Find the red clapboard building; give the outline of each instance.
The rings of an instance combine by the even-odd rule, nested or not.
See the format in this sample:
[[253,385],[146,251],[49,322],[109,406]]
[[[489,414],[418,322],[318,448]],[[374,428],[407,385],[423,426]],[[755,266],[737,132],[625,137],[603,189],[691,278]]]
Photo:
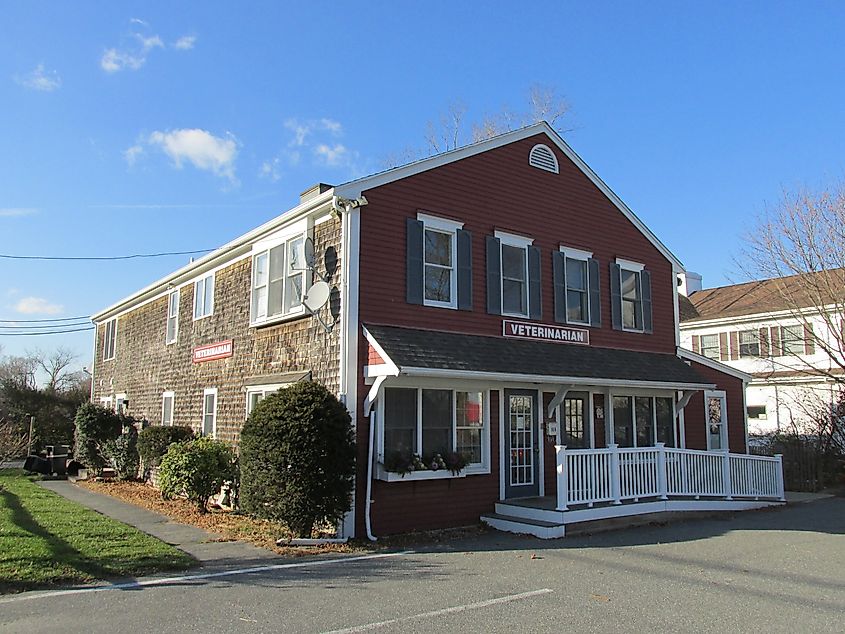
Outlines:
[[[342,528],[345,535],[372,536],[473,524],[481,519],[496,528],[548,537],[562,536],[568,523],[667,510],[744,509],[777,502],[784,498],[779,460],[747,455],[744,392],[749,376],[679,347],[677,279],[683,265],[546,123],[539,124],[336,187],[317,186],[292,211],[93,317],[99,326],[98,351],[114,364],[121,347],[119,320],[131,324],[138,307],[156,300],[159,329],[179,310],[165,299],[181,284],[194,294],[185,310],[205,316],[209,269],[227,281],[225,289],[211,287],[212,300],[231,307],[228,317],[206,330],[191,327],[182,353],[176,348],[164,367],[132,380],[153,408],[156,394],[167,394],[170,373],[188,376],[186,422],[208,431],[208,389],[214,389],[214,432],[237,443],[237,430],[254,402],[292,380],[320,380],[336,389],[354,418],[359,466],[352,512]],[[278,309],[273,317],[273,247],[281,244],[314,269],[290,287],[279,269]],[[332,276],[317,270],[331,248],[336,266],[329,301],[300,310],[302,301],[325,292],[314,288]],[[115,399],[124,375],[116,363],[106,375]],[[225,399],[231,405],[226,420],[216,418]],[[212,361],[191,364],[197,348]],[[335,227],[336,242],[319,232]]]

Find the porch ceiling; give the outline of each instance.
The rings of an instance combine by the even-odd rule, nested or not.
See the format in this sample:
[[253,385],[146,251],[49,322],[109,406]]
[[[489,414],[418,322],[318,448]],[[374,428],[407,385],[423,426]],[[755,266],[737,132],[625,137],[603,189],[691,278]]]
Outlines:
[[500,337],[474,335],[367,324],[365,328],[403,374],[432,375],[450,371],[457,376],[474,374],[485,375],[502,380],[570,381],[579,384],[591,383],[597,385],[625,384],[648,385],[681,389],[705,389],[713,386],[676,355],[546,342],[527,341]]

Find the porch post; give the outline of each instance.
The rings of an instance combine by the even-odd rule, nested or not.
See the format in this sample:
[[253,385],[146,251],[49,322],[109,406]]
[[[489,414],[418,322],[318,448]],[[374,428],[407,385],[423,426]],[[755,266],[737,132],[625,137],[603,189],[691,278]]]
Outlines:
[[783,466],[783,454],[775,454],[774,457],[776,461],[777,468],[776,479],[777,492],[779,496],[780,501],[786,501],[785,492]]
[[568,475],[566,467],[566,445],[555,445],[556,454],[557,476],[557,503],[556,510],[560,511],[564,511],[568,510],[567,502],[568,500]]
[[726,449],[723,453],[722,462],[722,471],[724,495],[727,500],[732,500],[732,485],[731,481],[730,458],[729,450]]
[[621,505],[621,480],[619,456],[618,447],[620,446],[616,443],[610,443],[608,446],[610,453],[611,486],[612,504],[617,505]]
[[665,447],[665,443],[659,442],[655,445],[658,451],[657,458],[657,479],[659,499],[664,500],[668,500],[668,485],[667,468]]

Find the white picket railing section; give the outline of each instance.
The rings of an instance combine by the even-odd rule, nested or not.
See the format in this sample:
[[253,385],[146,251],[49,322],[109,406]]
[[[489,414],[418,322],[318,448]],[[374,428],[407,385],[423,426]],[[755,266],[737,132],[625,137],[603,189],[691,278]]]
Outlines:
[[557,464],[557,510],[567,510],[570,505],[584,505],[591,507],[597,503],[609,502],[615,504],[649,498],[664,500],[676,498],[766,499],[784,500],[782,456],[767,457],[725,452],[667,448],[659,442],[655,447],[635,448],[620,448],[614,444],[605,449],[569,450],[564,446],[556,446]]

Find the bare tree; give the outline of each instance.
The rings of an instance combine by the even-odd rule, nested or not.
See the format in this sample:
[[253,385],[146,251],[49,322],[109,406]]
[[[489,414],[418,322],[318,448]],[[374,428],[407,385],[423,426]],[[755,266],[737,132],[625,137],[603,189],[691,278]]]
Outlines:
[[44,386],[45,390],[53,392],[63,391],[71,382],[72,373],[68,370],[77,357],[76,353],[67,348],[61,346],[49,353],[38,350],[29,354],[35,361],[37,365],[46,375],[46,382]]
[[439,126],[432,121],[428,121],[425,136],[430,154],[437,154],[457,148],[461,145],[463,120],[467,110],[466,106],[461,101],[454,101],[447,107],[447,112],[440,117]]
[[36,371],[38,367],[37,361],[31,356],[8,356],[0,360],[0,383],[9,382],[20,388],[36,389]]
[[28,436],[15,425],[11,422],[0,419],[0,467],[14,459],[25,455],[28,448]]
[[784,191],[778,203],[766,209],[759,217],[753,229],[744,236],[745,245],[736,261],[739,268],[750,279],[769,279],[778,304],[785,307],[787,316],[803,327],[805,336],[813,347],[827,354],[829,362],[824,365],[808,362],[803,350],[782,349],[783,356],[789,360],[790,366],[812,375],[823,376],[840,385],[845,385],[845,301],[845,183],[839,182],[827,190],[815,192],[805,190],[795,193]]

